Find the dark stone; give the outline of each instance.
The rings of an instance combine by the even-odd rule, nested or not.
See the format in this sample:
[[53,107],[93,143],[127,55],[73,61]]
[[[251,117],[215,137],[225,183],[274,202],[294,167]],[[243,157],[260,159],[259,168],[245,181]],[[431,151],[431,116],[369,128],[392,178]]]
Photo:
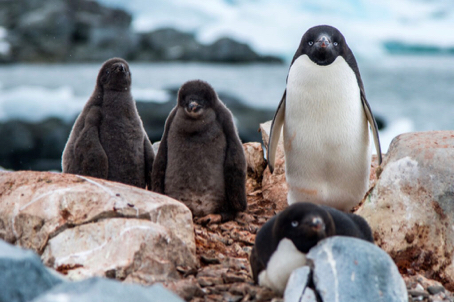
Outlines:
[[429,294],[427,292],[418,290],[408,290],[408,294],[413,297],[421,297],[428,298],[429,296]]
[[63,279],[56,274],[58,273],[53,273],[42,264],[40,258],[33,252],[16,247],[0,240],[0,301],[16,302],[29,301],[57,285],[63,283]]
[[427,286],[427,290],[431,295],[435,295],[441,292],[445,292],[445,288],[442,286],[429,286],[428,288]]
[[84,280],[80,282],[64,283],[56,287],[37,298],[32,302],[53,302],[62,301],[62,299],[67,302],[117,302],[132,301],[155,302],[161,301],[178,302],[184,302],[181,298],[169,291],[159,284],[154,285],[150,287],[144,287],[133,284],[124,284],[114,280],[98,278],[97,277]]

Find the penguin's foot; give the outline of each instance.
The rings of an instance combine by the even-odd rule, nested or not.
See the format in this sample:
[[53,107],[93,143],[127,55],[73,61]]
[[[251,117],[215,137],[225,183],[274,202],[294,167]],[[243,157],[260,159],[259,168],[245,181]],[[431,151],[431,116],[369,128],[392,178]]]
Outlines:
[[198,224],[202,225],[206,225],[211,224],[218,223],[222,222],[222,216],[219,214],[208,214],[208,215],[198,218],[194,221]]

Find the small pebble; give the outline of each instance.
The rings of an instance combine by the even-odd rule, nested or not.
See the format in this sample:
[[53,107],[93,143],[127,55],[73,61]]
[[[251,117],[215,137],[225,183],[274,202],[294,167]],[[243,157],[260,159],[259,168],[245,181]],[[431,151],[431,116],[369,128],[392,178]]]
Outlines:
[[444,292],[445,290],[446,289],[442,286],[429,286],[427,289],[427,290],[431,295],[435,295],[441,292]]
[[429,296],[429,294],[427,292],[418,290],[408,290],[408,294],[409,294],[413,297],[417,297],[428,298]]

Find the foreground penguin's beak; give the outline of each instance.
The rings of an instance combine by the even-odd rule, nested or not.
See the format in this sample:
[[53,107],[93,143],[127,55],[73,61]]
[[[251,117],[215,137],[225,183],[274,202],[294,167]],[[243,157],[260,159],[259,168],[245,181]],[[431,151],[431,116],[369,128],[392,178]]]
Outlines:
[[126,71],[126,66],[122,63],[121,63],[116,67],[116,71],[119,72],[125,73]]
[[330,42],[328,38],[325,36],[323,36],[319,38],[316,42],[320,47],[325,48],[328,46],[329,46]]
[[310,226],[315,232],[319,233],[324,231],[325,229],[325,225],[323,221],[320,217],[313,217],[310,223]]
[[188,106],[189,111],[192,112],[196,112],[200,106],[199,105],[197,102],[193,101],[191,101]]

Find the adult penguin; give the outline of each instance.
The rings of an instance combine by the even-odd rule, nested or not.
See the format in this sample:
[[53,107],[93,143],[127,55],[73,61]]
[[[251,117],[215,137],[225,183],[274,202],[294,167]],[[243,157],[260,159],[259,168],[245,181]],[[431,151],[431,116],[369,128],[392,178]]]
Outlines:
[[267,155],[270,171],[273,172],[276,149],[282,126],[286,164],[286,178],[288,185],[288,194],[287,199],[289,204],[302,200],[330,206],[347,212],[362,200],[368,188],[371,158],[368,123],[371,127],[380,165],[382,160],[377,126],[371,110],[366,98],[359,70],[354,56],[341,32],[332,26],[323,25],[310,28],[303,36],[290,66],[286,88],[272,123]]

